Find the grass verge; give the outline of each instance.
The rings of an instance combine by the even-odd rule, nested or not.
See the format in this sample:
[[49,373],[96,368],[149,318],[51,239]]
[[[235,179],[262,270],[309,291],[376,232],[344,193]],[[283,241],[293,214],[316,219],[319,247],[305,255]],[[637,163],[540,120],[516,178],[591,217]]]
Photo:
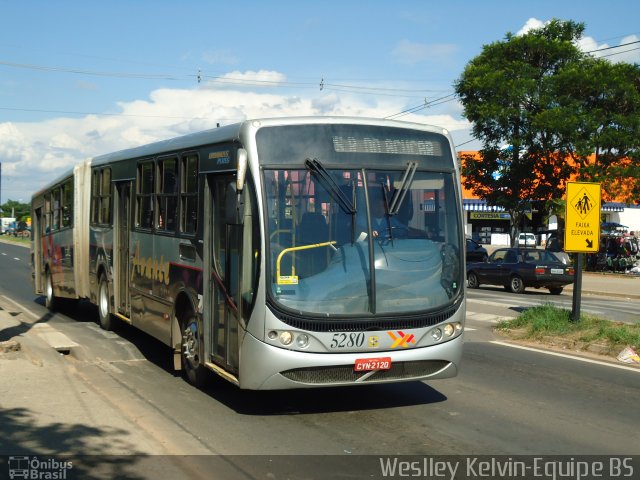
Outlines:
[[31,241],[30,237],[15,237],[11,235],[1,235],[0,238],[0,242],[17,244],[22,245],[30,245]]
[[636,352],[640,350],[640,323],[632,324],[611,321],[590,315],[581,315],[578,322],[570,321],[570,310],[559,308],[551,304],[546,304],[526,310],[519,316],[513,319],[500,322],[496,327],[497,333],[510,339],[540,343],[566,348],[589,351],[612,356],[616,356],[627,346],[634,348]]

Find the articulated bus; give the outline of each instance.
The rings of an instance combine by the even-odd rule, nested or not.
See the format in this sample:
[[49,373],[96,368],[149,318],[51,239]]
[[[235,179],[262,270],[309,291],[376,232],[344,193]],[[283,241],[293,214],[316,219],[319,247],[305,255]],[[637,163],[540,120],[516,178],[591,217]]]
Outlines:
[[451,138],[445,129],[388,120],[319,117],[252,120],[88,159],[32,196],[34,291],[45,296],[47,307],[54,309],[59,302],[85,298],[98,306],[100,327],[108,330],[125,321],[170,346],[176,367],[191,384],[202,385],[211,370],[244,389],[278,389],[367,384],[455,377],[461,359],[465,311],[463,235],[460,178]]

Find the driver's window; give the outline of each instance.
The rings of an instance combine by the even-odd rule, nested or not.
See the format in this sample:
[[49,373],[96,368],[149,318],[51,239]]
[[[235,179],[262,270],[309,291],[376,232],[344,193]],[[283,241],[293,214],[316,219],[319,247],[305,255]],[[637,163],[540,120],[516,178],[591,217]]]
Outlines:
[[502,263],[505,261],[505,257],[507,252],[506,250],[498,250],[493,254],[491,262],[496,263]]
[[515,251],[509,250],[506,255],[505,258],[504,262],[507,263],[516,263],[517,261],[517,255]]

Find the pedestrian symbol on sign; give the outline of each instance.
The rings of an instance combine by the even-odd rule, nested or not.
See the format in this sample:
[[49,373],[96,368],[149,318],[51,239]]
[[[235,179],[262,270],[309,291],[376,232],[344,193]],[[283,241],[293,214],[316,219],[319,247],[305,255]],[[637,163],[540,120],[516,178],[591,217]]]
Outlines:
[[594,206],[595,202],[588,194],[586,190],[582,189],[573,199],[572,203],[573,207],[583,220],[592,210]]

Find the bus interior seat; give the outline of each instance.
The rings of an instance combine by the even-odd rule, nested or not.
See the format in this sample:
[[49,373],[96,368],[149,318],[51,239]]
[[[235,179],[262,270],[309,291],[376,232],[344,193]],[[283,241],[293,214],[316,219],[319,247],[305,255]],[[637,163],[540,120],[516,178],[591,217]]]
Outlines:
[[[321,213],[315,212],[307,212],[303,214],[297,229],[297,246],[301,246],[322,243],[329,241],[329,229],[325,218]],[[318,273],[326,268],[329,260],[328,246],[313,248],[296,252],[296,270],[301,277],[307,277]]]

